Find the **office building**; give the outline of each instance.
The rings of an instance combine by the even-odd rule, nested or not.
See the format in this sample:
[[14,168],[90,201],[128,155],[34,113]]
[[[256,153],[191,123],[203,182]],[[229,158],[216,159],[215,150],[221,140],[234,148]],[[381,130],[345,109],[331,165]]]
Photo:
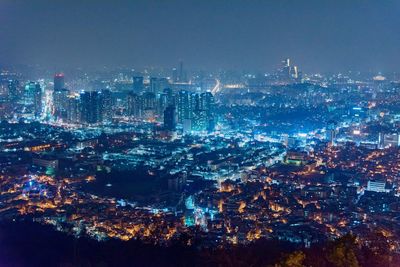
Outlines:
[[64,88],[60,88],[62,89],[57,89],[53,91],[53,113],[56,119],[66,119],[67,117],[67,110],[68,102],[69,90]]
[[54,90],[60,90],[64,88],[65,88],[65,84],[64,75],[63,73],[57,73],[56,75],[55,73],[54,80]]
[[94,124],[102,122],[103,118],[102,119],[103,112],[102,108],[103,106],[103,101],[101,92],[95,91],[88,91],[81,93],[80,97],[81,99],[81,122],[85,124]]
[[111,121],[113,115],[112,102],[112,93],[110,90],[106,89],[105,89],[101,91],[102,97],[102,104],[103,120],[107,121]]
[[127,103],[127,112],[128,116],[131,116],[137,118],[141,117],[142,113],[142,101],[141,96],[133,92],[129,92],[128,94]]
[[151,80],[150,81],[149,92],[156,94],[163,92],[164,89],[169,87],[169,83],[167,79],[165,78],[157,78],[153,77],[149,79]]
[[35,84],[34,91],[34,114],[36,118],[39,118],[41,116],[42,112],[43,105],[42,104],[42,89],[40,85],[39,84]]
[[67,119],[69,123],[79,123],[81,118],[81,113],[80,98],[77,96],[68,96],[67,118]]
[[144,88],[144,81],[143,76],[134,76],[133,79],[133,92],[137,94],[139,94],[143,92]]
[[367,191],[380,192],[386,192],[386,182],[384,181],[368,181],[367,187]]
[[167,106],[164,112],[164,128],[171,131],[175,130],[176,126],[176,110],[175,106]]
[[189,91],[183,90],[179,92],[177,98],[177,108],[178,122],[182,124],[185,119],[191,119],[192,115],[192,95]]

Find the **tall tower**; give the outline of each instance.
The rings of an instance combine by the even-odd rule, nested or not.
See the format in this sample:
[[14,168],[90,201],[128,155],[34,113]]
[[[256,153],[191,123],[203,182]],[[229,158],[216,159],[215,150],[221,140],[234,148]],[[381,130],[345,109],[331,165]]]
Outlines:
[[177,100],[177,104],[178,120],[181,124],[186,119],[191,119],[192,115],[193,98],[191,93],[188,91],[183,90],[178,93]]
[[36,83],[35,87],[34,88],[34,113],[36,118],[38,118],[41,116],[42,112],[42,89],[40,85],[41,84]]
[[112,94],[110,90],[106,89],[105,89],[101,91],[102,95],[102,110],[103,114],[102,116],[104,120],[109,121],[112,119],[112,114],[113,116],[112,109]]
[[283,61],[282,62],[282,73],[283,79],[290,79],[291,69],[290,63],[290,59],[288,58]]
[[199,109],[204,110],[206,114],[207,126],[207,130],[209,131],[213,131],[215,127],[215,106],[214,97],[211,92],[205,92],[200,95],[200,105]]
[[27,110],[28,110],[33,113],[36,118],[40,117],[40,116],[42,112],[42,90],[40,84],[35,82],[29,82],[25,87],[24,98],[24,102],[23,102]]
[[327,138],[329,141],[329,146],[333,146],[335,145],[337,130],[336,128],[337,124],[335,121],[331,120],[327,122]]

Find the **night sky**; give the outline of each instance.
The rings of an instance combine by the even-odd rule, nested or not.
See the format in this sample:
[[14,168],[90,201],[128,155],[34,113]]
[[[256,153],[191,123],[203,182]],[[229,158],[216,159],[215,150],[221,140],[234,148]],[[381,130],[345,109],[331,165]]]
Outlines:
[[173,67],[181,58],[189,68],[208,70],[225,69],[232,70],[272,70],[278,66],[282,58],[289,57],[306,72],[359,70],[364,71],[398,71],[400,64],[400,1],[340,0],[331,1],[317,0],[238,1],[234,0],[130,1],[76,0],[0,0],[0,65],[27,64],[39,64],[48,68],[112,66],[142,67],[149,66]]

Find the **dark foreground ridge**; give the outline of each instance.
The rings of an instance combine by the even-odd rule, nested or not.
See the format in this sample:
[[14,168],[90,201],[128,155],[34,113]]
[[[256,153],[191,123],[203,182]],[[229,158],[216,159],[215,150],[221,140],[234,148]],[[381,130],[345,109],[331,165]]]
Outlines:
[[358,246],[356,237],[348,235],[334,241],[315,245],[308,249],[299,248],[287,243],[271,240],[260,240],[247,246],[233,246],[216,249],[200,248],[195,245],[186,247],[184,238],[168,247],[155,246],[132,240],[130,241],[110,240],[102,242],[98,242],[90,238],[82,237],[78,239],[61,232],[54,231],[51,227],[24,221],[26,222],[0,222],[0,266],[300,266],[399,266],[400,262],[399,256],[391,253],[390,248],[384,237],[378,234],[370,236],[370,246]]

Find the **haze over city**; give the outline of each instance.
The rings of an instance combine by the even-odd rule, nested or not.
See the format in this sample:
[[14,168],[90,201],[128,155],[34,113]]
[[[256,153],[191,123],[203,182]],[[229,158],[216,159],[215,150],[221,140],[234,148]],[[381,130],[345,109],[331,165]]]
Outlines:
[[252,1],[244,3],[238,0],[206,1],[187,0],[155,1],[124,1],[98,1],[2,0],[0,7],[0,37],[2,41],[0,48],[0,64],[37,64],[56,70],[67,66],[99,68],[99,66],[118,67],[144,67],[155,66],[170,67],[179,60],[183,60],[189,68],[198,69],[258,70],[269,71],[276,68],[281,58],[289,57],[301,64],[306,72],[364,71],[387,72],[396,71],[400,57],[398,47],[400,47],[399,18],[400,3],[396,1],[346,1],[342,0],[336,1]]

